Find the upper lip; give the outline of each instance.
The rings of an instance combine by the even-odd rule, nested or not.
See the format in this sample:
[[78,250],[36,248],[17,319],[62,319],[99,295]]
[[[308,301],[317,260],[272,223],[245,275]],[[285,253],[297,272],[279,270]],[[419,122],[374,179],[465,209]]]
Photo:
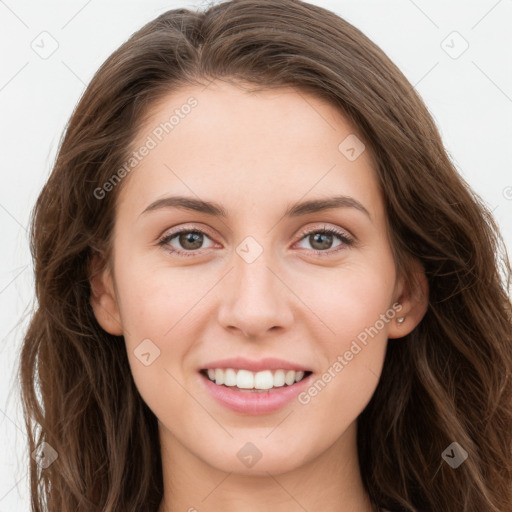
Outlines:
[[276,370],[281,369],[285,370],[310,371],[310,369],[302,365],[292,362],[275,358],[265,358],[257,360],[251,360],[241,357],[225,359],[210,362],[200,368],[201,369],[216,369],[214,368],[225,369],[229,368],[238,369],[243,369],[255,372],[266,370]]

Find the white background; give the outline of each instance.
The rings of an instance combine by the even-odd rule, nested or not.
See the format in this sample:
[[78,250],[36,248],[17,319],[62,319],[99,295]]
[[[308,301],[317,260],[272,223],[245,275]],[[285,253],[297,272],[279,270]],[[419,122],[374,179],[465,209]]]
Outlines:
[[[29,510],[25,433],[16,375],[20,345],[33,302],[32,266],[27,242],[30,211],[51,168],[62,131],[85,86],[106,57],[141,26],[168,9],[202,5],[185,1],[74,0],[70,1],[0,0],[0,37],[1,43],[0,92],[2,159],[0,166],[0,226],[1,230],[0,283],[0,512]],[[311,1],[334,11],[356,26],[381,47],[398,66],[424,99],[439,128],[448,151],[460,172],[494,212],[509,250],[512,246],[512,184],[511,161],[512,131],[511,0],[450,1],[403,0]],[[30,46],[40,44],[43,30],[58,42],[58,49],[44,60]],[[457,31],[470,47],[455,60],[443,48],[449,45],[456,54],[465,42],[451,32]]]

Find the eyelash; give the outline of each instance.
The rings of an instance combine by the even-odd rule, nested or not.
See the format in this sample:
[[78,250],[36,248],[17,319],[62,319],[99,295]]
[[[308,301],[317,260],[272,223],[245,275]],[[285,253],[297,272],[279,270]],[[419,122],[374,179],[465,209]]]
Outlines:
[[[321,229],[315,229],[308,231],[302,232],[298,241],[301,241],[308,236],[316,233],[336,235],[341,240],[342,244],[333,250],[324,250],[310,249],[313,253],[322,257],[331,255],[338,252],[339,250],[343,250],[343,246],[350,247],[354,245],[355,241],[345,233],[335,228],[323,226],[325,227]],[[186,233],[193,233],[206,235],[208,238],[212,238],[205,232],[196,228],[185,228],[163,236],[158,242],[158,246],[161,246],[170,253],[185,257],[195,257],[200,250],[183,251],[177,250],[173,248],[169,248],[168,243],[179,234]]]

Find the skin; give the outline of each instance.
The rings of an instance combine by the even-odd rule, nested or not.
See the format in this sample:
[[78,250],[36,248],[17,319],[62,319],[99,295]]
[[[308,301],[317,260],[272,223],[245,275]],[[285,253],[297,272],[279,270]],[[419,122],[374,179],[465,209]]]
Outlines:
[[[381,375],[388,338],[402,337],[414,329],[426,311],[427,284],[420,266],[418,287],[410,290],[396,274],[386,226],[386,214],[374,169],[374,162],[368,149],[352,162],[337,148],[341,141],[356,131],[335,108],[314,96],[288,88],[251,94],[236,85],[216,81],[207,86],[189,86],[171,94],[153,108],[150,118],[141,128],[134,147],[141,147],[151,131],[194,95],[198,103],[125,179],[118,199],[113,242],[113,272],[101,268],[101,260],[95,259],[98,270],[91,279],[91,301],[98,321],[108,333],[124,336],[132,373],[139,392],[159,420],[165,490],[160,511],[208,511],[245,512],[322,510],[326,512],[368,512],[374,510],[362,484],[356,446],[357,418],[372,397]],[[233,412],[214,401],[203,385],[198,370],[210,361],[239,355],[252,359],[276,357],[308,366],[319,378],[350,346],[360,332],[371,326],[398,301],[402,306],[400,313],[390,320],[320,393],[304,405],[295,400],[277,412],[256,416]],[[336,193],[353,197],[367,209],[371,218],[353,207],[336,208],[293,218],[282,217],[287,207],[297,201],[329,197]],[[164,208],[141,214],[150,203],[163,197],[178,194],[220,203],[229,215],[225,219],[184,209]],[[182,227],[206,232],[198,249],[178,236],[166,245],[178,251],[196,250],[194,257],[179,256],[158,245],[159,237]],[[325,227],[336,227],[357,241],[349,247],[336,237],[323,250],[311,235]],[[235,250],[248,235],[254,238],[262,249],[260,257],[248,264]],[[161,354],[147,367],[133,353],[144,339],[151,339]],[[236,455],[247,442],[252,442],[263,456],[253,467],[246,467]],[[406,318],[402,324],[395,322],[398,315]]]

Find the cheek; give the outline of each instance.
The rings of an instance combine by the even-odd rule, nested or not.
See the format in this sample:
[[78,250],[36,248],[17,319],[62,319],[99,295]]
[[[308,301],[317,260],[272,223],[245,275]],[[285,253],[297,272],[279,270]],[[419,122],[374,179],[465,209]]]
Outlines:
[[[390,308],[394,278],[393,268],[381,261],[370,264],[363,262],[354,262],[321,275],[316,279],[302,278],[301,285],[301,297],[305,297],[304,301],[318,318],[322,320],[322,329],[326,334],[326,338],[343,345],[365,329],[370,327]],[[387,323],[384,330],[387,334]]]
[[153,336],[158,339],[163,340],[176,323],[185,317],[197,300],[201,288],[201,284],[191,282],[189,273],[167,268],[145,265],[131,260],[129,265],[120,265],[124,270],[118,273],[119,293],[122,300],[120,305],[123,324],[132,342],[136,342],[136,338]]
[[185,358],[188,348],[187,337],[180,338],[187,315],[186,301],[183,294],[169,288],[167,280],[162,279],[161,273],[155,271],[139,275],[124,287],[122,308],[123,324],[126,328],[125,341],[131,372],[136,386],[143,400],[159,419],[169,425],[177,414],[189,414],[193,404],[182,386],[183,376],[177,363]]
[[[166,361],[167,356],[165,342],[172,334],[173,325],[181,315],[178,306],[180,302],[157,271],[145,271],[143,265],[135,265],[135,261],[119,261],[117,275],[120,313],[123,326],[126,348],[132,373],[137,386],[143,395],[145,389],[155,389],[156,380],[163,378],[162,374],[167,366]],[[179,346],[175,346],[173,352],[179,351]]]
[[[322,321],[316,342],[318,354],[322,356],[324,365],[313,387],[306,391],[302,403],[306,404],[316,418],[326,415],[325,420],[340,424],[348,418],[354,418],[362,411],[375,391],[386,353],[388,327],[396,313],[390,306],[395,278],[393,260],[383,255],[383,251],[374,258],[356,260],[335,270],[330,269],[330,274],[325,279],[309,280],[311,302],[307,303]],[[306,286],[306,282],[302,281],[302,286]]]
[[140,394],[151,408],[158,411],[159,403],[174,404],[177,408],[187,400],[182,387],[177,383],[183,381],[178,362],[184,360],[190,348],[190,336],[183,335],[197,322],[197,316],[201,314],[201,298],[212,284],[205,281],[190,280],[190,272],[149,264],[142,258],[138,260],[134,257],[117,262],[117,276],[120,307],[127,353],[133,377]]

